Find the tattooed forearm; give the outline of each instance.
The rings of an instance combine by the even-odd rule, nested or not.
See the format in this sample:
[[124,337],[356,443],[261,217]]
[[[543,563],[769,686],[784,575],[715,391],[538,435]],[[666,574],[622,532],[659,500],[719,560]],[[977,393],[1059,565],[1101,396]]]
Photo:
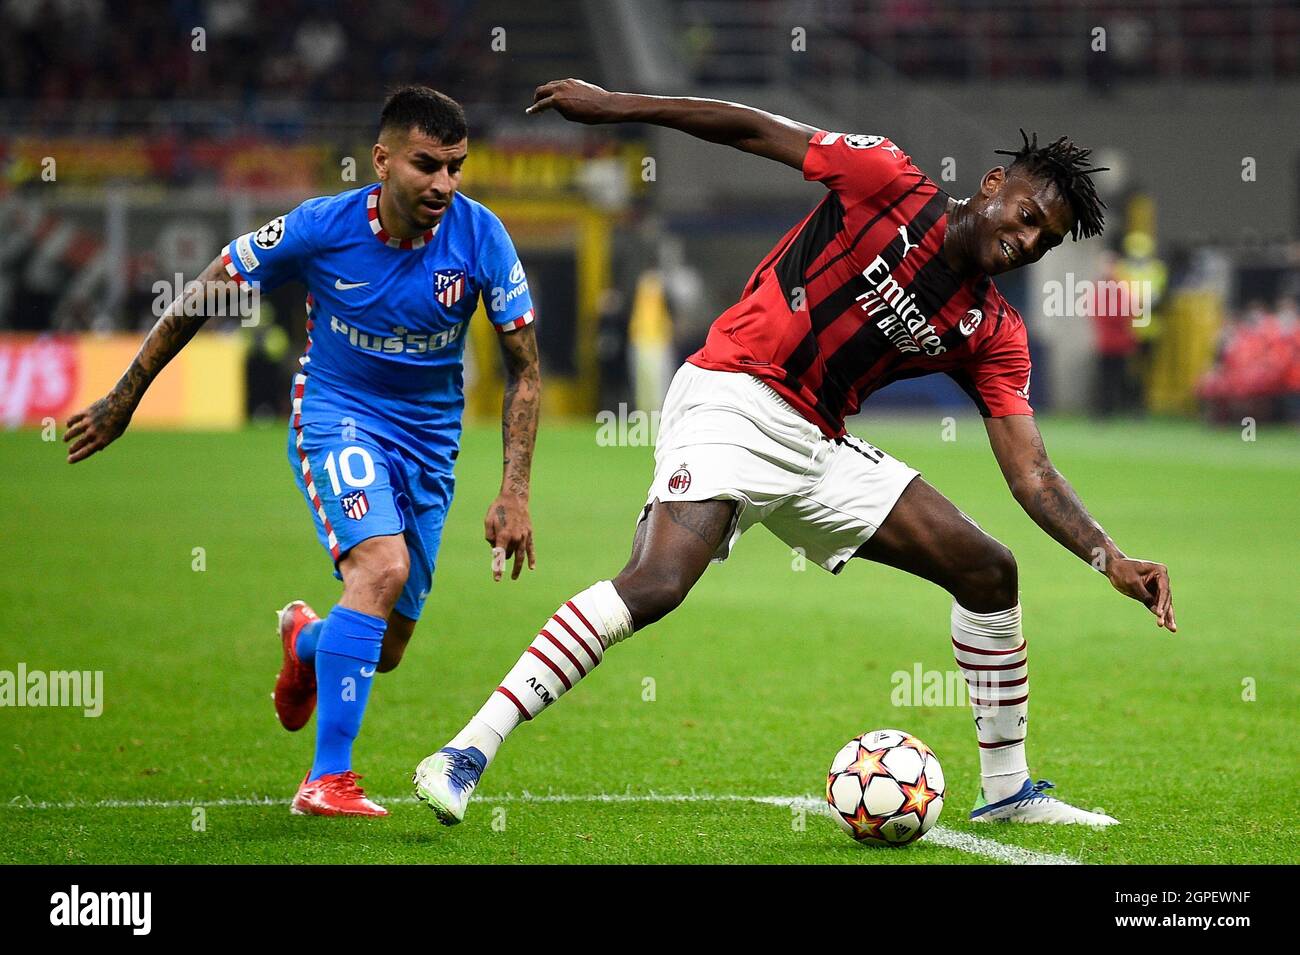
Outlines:
[[529,496],[531,468],[540,413],[540,367],[535,332],[532,325],[501,335],[507,378],[502,410],[503,469],[502,490],[525,498]]
[[1027,512],[1047,533],[1073,553],[1085,560],[1091,561],[1099,554],[1108,554],[1113,550],[1113,544],[1100,526],[1090,515],[1068,482],[1058,474],[1055,479],[1045,478],[1028,499],[1020,501]]
[[1035,434],[1031,443],[1033,453],[1031,467],[1013,490],[1018,501],[1033,520],[1058,542],[1085,561],[1095,562],[1100,554],[1108,558],[1122,556],[1115,544],[1091,515],[1068,481],[1051,463],[1040,435]]
[[108,396],[108,400],[120,410],[133,410],[153,380],[193,337],[208,318],[202,307],[183,308],[186,298],[203,296],[209,282],[225,283],[229,281],[220,257],[212,261],[188,287],[183,295],[170,305],[150,331],[130,365]]
[[148,334],[126,371],[109,393],[69,417],[63,439],[68,445],[68,463],[74,464],[102,450],[124,433],[136,408],[153,380],[195,334],[206,319],[205,305],[208,299],[206,294],[211,285],[229,285],[231,281],[223,267],[221,259],[217,257],[200,275],[196,281],[187,285],[177,300],[171,303]]

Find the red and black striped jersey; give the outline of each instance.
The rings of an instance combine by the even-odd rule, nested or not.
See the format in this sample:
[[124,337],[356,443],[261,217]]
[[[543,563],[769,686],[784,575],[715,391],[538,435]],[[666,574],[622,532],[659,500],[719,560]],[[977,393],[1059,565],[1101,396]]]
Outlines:
[[864,398],[894,381],[939,372],[952,376],[986,417],[1033,413],[1028,402],[1030,360],[1024,323],[986,275],[960,276],[948,266],[941,253],[947,226],[947,194],[916,168],[897,145],[880,136],[819,131],[812,137],[803,166],[804,178],[823,182],[830,190],[821,203],[777,243],[752,274],[740,299],[713,322],[705,346],[687,360],[703,368],[747,373],[767,382],[830,438],[844,434],[844,418],[857,412]]

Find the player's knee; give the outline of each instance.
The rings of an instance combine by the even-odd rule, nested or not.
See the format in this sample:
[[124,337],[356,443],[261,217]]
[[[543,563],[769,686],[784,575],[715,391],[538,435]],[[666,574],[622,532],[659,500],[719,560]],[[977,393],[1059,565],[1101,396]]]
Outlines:
[[684,600],[690,588],[689,583],[677,577],[656,575],[652,576],[636,568],[631,568],[623,571],[614,581],[614,585],[631,615],[634,629],[638,630],[661,619],[677,608]]
[[1013,554],[1007,547],[994,539],[988,537],[987,545],[981,554],[968,565],[955,595],[963,607],[977,613],[990,613],[1006,609],[1014,605],[1018,598],[1018,567]]
[[374,595],[385,605],[390,607],[395,605],[405,586],[409,572],[409,563],[404,560],[393,559],[379,563],[370,568],[366,581]]
[[345,588],[352,596],[380,609],[385,616],[398,601],[409,575],[409,558],[404,549],[386,548],[381,551],[363,556],[355,560],[345,573]]

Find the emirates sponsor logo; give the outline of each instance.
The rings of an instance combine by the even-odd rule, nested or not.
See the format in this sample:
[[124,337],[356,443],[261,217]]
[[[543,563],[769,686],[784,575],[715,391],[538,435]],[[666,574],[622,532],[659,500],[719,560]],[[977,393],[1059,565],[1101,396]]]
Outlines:
[[871,288],[855,297],[862,310],[899,351],[906,354],[924,353],[933,358],[948,351],[929,316],[915,303],[915,292],[909,292],[893,278],[889,266],[879,254],[861,273]]

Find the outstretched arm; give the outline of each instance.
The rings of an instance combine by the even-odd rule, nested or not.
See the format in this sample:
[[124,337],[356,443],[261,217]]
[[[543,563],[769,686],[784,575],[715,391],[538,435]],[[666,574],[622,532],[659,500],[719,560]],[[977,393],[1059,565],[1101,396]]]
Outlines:
[[566,119],[586,124],[641,122],[677,129],[704,140],[729,146],[801,169],[811,139],[817,129],[781,116],[739,104],[711,99],[666,97],[608,91],[576,78],[547,82],[536,89],[533,103],[525,112],[532,113],[553,109]]
[[[167,364],[193,337],[207,319],[203,306],[209,284],[227,285],[232,282],[218,255],[164,312],[148,334],[127,370],[109,393],[68,419],[64,440],[69,445],[67,462],[75,463],[103,449],[123,433],[149,386]],[[187,308],[185,304],[188,299],[198,299]]]
[[500,493],[489,508],[485,521],[485,539],[499,553],[493,565],[494,580],[500,580],[506,559],[515,559],[511,579],[518,579],[526,555],[530,571],[535,568],[535,554],[529,508],[531,466],[539,420],[541,383],[538,351],[534,325],[528,325],[516,330],[501,333],[500,337],[506,372],[506,384],[502,410],[503,476]]
[[1062,546],[1104,573],[1116,590],[1144,604],[1156,617],[1158,626],[1177,631],[1167,568],[1163,564],[1127,557],[1088,512],[1069,482],[1051,463],[1033,415],[1009,415],[985,419],[991,446],[1014,497],[1030,517]]

